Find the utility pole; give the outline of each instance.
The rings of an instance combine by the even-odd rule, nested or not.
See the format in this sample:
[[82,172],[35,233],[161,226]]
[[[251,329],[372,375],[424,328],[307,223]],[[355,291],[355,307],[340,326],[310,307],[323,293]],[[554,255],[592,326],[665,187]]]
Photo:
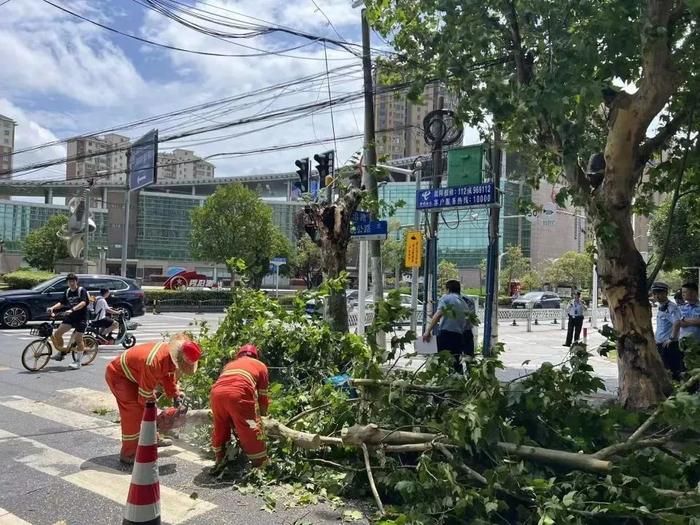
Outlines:
[[492,178],[497,197],[497,204],[489,210],[490,215],[489,224],[489,240],[487,260],[487,283],[484,328],[483,353],[487,357],[491,355],[491,350],[496,344],[498,340],[498,325],[497,320],[499,287],[498,283],[499,249],[499,236],[501,196],[500,191],[500,185],[502,168],[501,135],[500,128],[495,128],[491,162],[492,168]]
[[[430,303],[429,312],[430,318],[435,312],[438,292],[437,287],[438,273],[437,238],[439,211],[431,212],[430,219],[428,258],[426,262],[426,274],[429,278],[428,282],[425,282],[424,298]],[[434,144],[432,152],[432,188],[439,188],[441,184],[443,145],[441,136]],[[442,130],[442,111],[444,108],[444,96],[438,96],[439,92],[439,85],[436,83],[434,87],[434,99],[437,103],[435,109],[440,111],[437,116],[438,128]]]
[[[363,184],[373,200],[378,203],[378,196],[376,176],[375,172],[376,163],[375,121],[373,84],[369,26],[365,7],[361,10],[362,24],[362,33],[363,55],[362,59],[364,78],[364,129]],[[374,304],[378,305],[383,299],[383,273],[381,259],[381,240],[370,240],[370,248],[371,266]],[[372,219],[378,219],[378,214],[373,213]]]
[[120,272],[122,277],[127,277],[127,271],[128,244],[129,236],[130,208],[131,192],[129,187],[130,181],[130,158],[131,156],[130,151],[127,151],[127,155],[125,175],[126,182],[125,191],[125,204],[124,227],[124,234],[121,255],[121,270]]
[[88,252],[89,244],[89,234],[90,200],[91,189],[95,179],[88,179],[84,199],[84,239],[83,255],[85,267],[85,273],[90,273]]

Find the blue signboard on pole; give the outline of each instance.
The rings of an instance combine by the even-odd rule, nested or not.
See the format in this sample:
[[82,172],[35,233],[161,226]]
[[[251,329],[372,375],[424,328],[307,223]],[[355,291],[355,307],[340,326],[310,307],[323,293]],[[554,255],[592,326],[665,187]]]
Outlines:
[[362,240],[367,240],[386,239],[388,232],[388,222],[385,220],[381,220],[377,221],[373,221],[356,223],[351,223],[351,233],[352,237]]
[[141,189],[155,183],[156,182],[157,168],[158,144],[158,130],[152,130],[136,141],[131,147],[129,161],[129,189],[133,191]]
[[351,216],[351,223],[357,224],[362,223],[367,223],[371,221],[370,213],[366,211],[354,211]]
[[444,188],[438,188],[418,190],[416,194],[416,205],[417,209],[422,211],[441,210],[453,210],[463,208],[488,205],[496,203],[496,193],[494,183],[487,183],[467,185]]

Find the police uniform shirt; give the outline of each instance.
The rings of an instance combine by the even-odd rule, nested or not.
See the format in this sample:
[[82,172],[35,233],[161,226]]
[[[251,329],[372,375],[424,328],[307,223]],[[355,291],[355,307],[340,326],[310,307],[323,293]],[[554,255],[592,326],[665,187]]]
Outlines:
[[655,339],[657,343],[663,343],[671,338],[673,325],[677,321],[681,319],[680,309],[678,305],[668,300],[665,304],[660,304],[657,313],[657,319]]
[[[689,320],[700,320],[700,302],[696,302],[695,304],[691,304],[687,303],[681,306],[680,307],[680,314],[682,319]],[[694,337],[696,341],[700,342],[700,326],[695,325],[693,326],[680,327],[680,338],[689,337]]]
[[567,309],[567,314],[572,317],[584,317],[584,307],[582,302],[578,301],[572,301],[569,305]]

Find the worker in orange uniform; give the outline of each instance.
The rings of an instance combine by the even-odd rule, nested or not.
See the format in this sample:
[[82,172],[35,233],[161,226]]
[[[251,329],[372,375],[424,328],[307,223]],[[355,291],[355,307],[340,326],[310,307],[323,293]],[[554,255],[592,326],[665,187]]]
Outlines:
[[267,459],[266,445],[260,416],[267,415],[269,400],[267,389],[269,384],[268,368],[259,359],[258,349],[253,344],[246,344],[241,347],[235,359],[227,364],[211,390],[210,399],[213,421],[212,447],[216,454],[216,463],[220,464],[226,453],[225,448],[231,437],[232,427],[234,428],[241,448],[255,468],[265,463]]
[[[117,400],[121,420],[122,442],[120,461],[126,464],[133,464],[136,453],[142,417],[146,401],[154,399],[156,387],[161,386],[168,397],[173,398],[174,405],[178,407],[184,397],[179,390],[177,380],[180,375],[195,373],[202,352],[200,346],[183,334],[178,334],[168,342],[148,343],[137,345],[123,353],[108,365],[105,376],[107,384]],[[159,446],[165,446],[171,443],[159,439]]]

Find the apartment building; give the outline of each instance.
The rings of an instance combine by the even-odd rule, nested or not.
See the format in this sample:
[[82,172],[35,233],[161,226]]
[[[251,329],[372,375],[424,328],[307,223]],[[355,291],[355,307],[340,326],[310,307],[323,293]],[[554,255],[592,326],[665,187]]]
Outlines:
[[2,115],[0,115],[0,177],[4,177],[11,173],[13,166],[13,159],[12,155],[14,151],[15,133],[16,122],[10,118]]
[[[126,185],[127,153],[131,145],[130,138],[116,134],[107,134],[103,136],[89,137],[70,140],[67,146],[66,180],[104,176],[110,183]],[[158,156],[158,167],[157,180],[168,180],[187,181],[214,178],[214,165],[195,155],[193,151],[182,149],[177,149],[171,152],[161,152]]]
[[408,100],[406,91],[391,93],[380,93],[375,96],[375,111],[376,145],[378,158],[395,159],[425,155],[431,152],[430,146],[425,143],[423,132],[423,120],[428,113],[438,107],[439,97],[444,97],[444,109],[454,109],[457,105],[457,98],[449,93],[442,85],[435,83],[426,86],[420,104]]

